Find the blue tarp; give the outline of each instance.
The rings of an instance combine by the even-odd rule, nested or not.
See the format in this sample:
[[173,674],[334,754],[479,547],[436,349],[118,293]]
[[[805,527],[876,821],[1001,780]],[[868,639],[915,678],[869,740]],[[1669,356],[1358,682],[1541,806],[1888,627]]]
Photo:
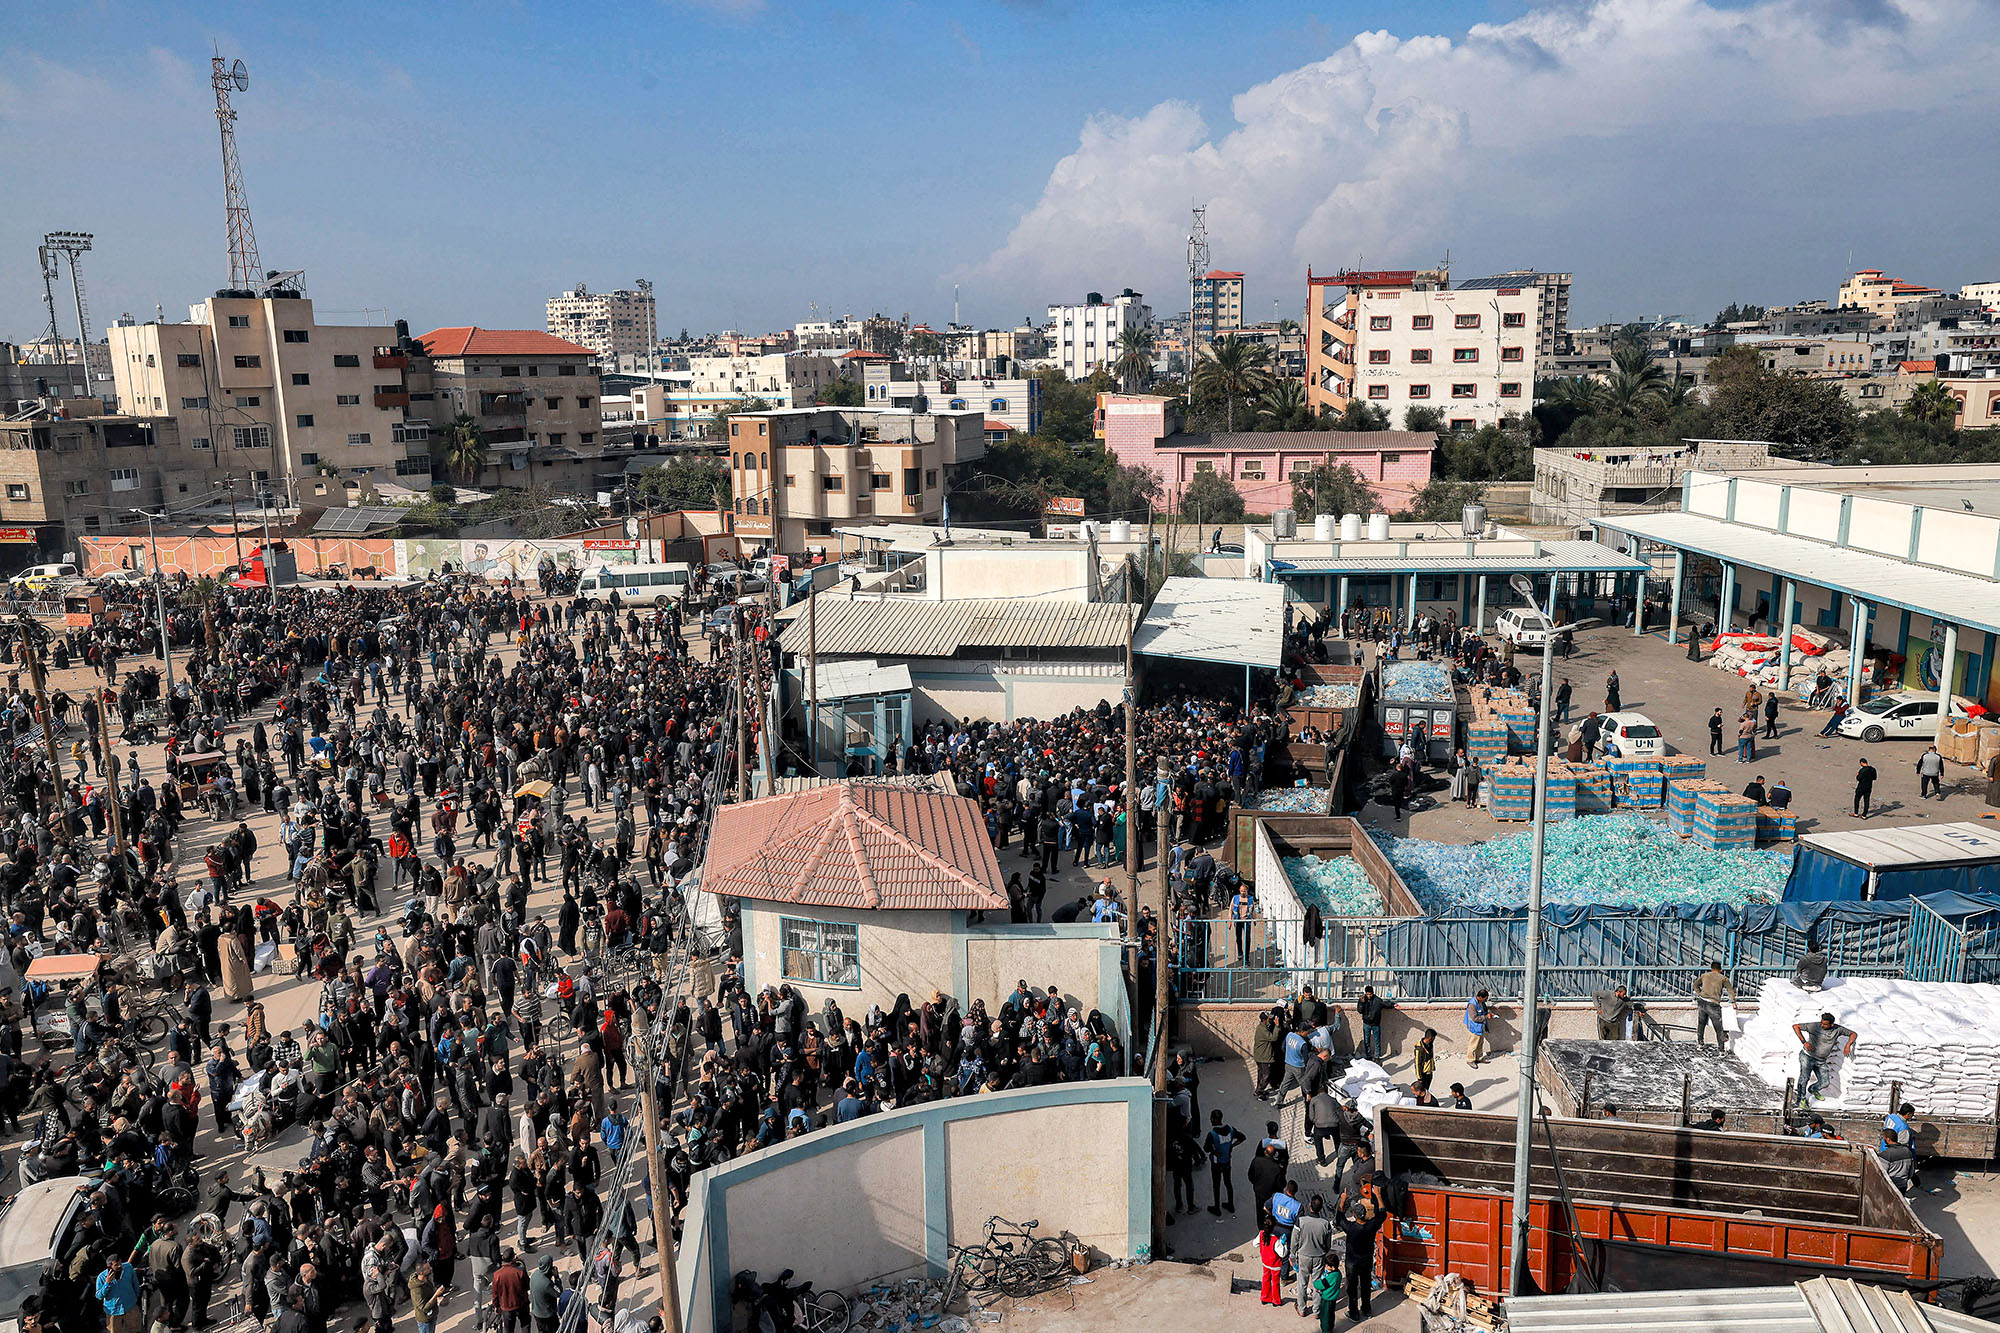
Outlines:
[[1793,865],[1783,895],[1786,903],[1825,901],[1857,901],[1865,898],[1869,875],[1866,868],[1801,843],[1795,850]]

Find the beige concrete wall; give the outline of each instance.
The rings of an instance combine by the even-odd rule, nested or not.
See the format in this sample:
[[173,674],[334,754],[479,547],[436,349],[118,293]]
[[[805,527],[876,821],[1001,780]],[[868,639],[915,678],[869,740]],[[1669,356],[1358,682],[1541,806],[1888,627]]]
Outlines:
[[[950,1244],[979,1244],[986,1221],[996,1215],[1017,1221],[1040,1220],[1046,1233],[1065,1228],[1096,1250],[1116,1256],[1126,1246],[1128,1219],[1127,1170],[1146,1168],[1140,1163],[1128,1163],[1128,1128],[1123,1105],[1100,1104],[1025,1110],[1012,1115],[955,1122],[944,1126],[950,1172],[948,1188]],[[1022,1152],[1023,1144],[1042,1145],[1038,1151]]]
[[1096,1007],[1111,1013],[1100,994],[1100,959],[1107,942],[1091,938],[1026,938],[974,935],[965,940],[967,998],[985,998],[990,1012],[997,1012],[997,1003],[1012,992],[1017,981],[1025,979],[1034,989],[1056,986],[1065,1003],[1086,1012]]
[[[1193,1004],[1178,1007],[1178,1039],[1188,1042],[1198,1055],[1248,1059],[1260,1007],[1252,1005]],[[1467,1036],[1462,1020],[1462,1003],[1411,1003],[1388,1010],[1384,1020],[1384,1039],[1392,1051],[1409,1051],[1427,1027],[1436,1031],[1442,1044],[1461,1049]],[[1563,1002],[1550,1007],[1546,1037],[1592,1039],[1596,1037],[1594,1010],[1588,1002]],[[1520,1038],[1522,1013],[1517,1002],[1495,1001],[1488,1045],[1500,1050],[1511,1050]],[[1697,1022],[1692,1003],[1649,1002],[1648,1010],[1660,1023],[1692,1030]],[[1342,1022],[1351,1041],[1358,1043],[1360,1032],[1351,997],[1336,1001],[1344,1010]],[[1754,1005],[1742,1011],[1754,1013]]]
[[[949,912],[865,911],[758,903],[746,905],[746,946],[752,988],[790,984],[800,991],[815,1010],[826,996],[835,998],[845,1012],[856,1015],[875,1003],[889,1010],[900,994],[908,994],[913,1004],[920,1004],[953,976]],[[780,918],[786,916],[859,924],[860,987],[817,985],[783,975]]]
[[922,1268],[925,1249],[923,1129],[914,1127],[890,1136],[837,1146],[819,1155],[803,1156],[782,1169],[732,1185],[727,1192],[728,1254],[733,1270],[751,1269],[768,1278],[789,1267],[821,1286],[849,1290],[881,1278],[902,1278]]

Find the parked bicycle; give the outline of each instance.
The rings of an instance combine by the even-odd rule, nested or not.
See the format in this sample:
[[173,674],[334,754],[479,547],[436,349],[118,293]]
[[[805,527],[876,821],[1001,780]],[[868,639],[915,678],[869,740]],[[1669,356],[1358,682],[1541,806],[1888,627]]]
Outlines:
[[733,1303],[750,1306],[751,1325],[759,1333],[847,1333],[853,1318],[848,1298],[833,1290],[814,1292],[812,1282],[793,1283],[794,1270],[786,1269],[772,1282],[759,1282],[755,1272],[747,1269],[736,1274],[732,1286]]
[[1065,1231],[1054,1237],[1034,1235],[1039,1220],[1015,1223],[996,1215],[985,1224],[983,1242],[973,1246],[955,1247],[944,1303],[947,1309],[960,1293],[975,1296],[990,1293],[1016,1298],[1034,1295],[1068,1281],[1076,1273],[1075,1256],[1082,1250],[1081,1242],[1071,1233]]

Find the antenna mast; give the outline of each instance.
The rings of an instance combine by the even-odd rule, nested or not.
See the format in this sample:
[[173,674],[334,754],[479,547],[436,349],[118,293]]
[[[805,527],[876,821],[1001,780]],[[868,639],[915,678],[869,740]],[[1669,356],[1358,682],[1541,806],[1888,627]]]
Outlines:
[[[1210,266],[1210,250],[1205,224],[1205,205],[1192,208],[1192,222],[1187,254],[1190,302],[1186,356],[1187,390],[1188,407],[1192,408],[1192,384],[1195,358],[1198,350],[1196,300],[1199,285]],[[1214,320],[1211,313],[1211,329]]]
[[247,90],[249,79],[242,60],[231,63],[218,53],[212,59],[212,84],[216,97],[216,111],[221,139],[231,288],[256,292],[262,289],[263,273],[238,158],[234,132],[236,114],[230,104],[230,92]]
[[45,291],[45,305],[48,315],[46,338],[54,355],[60,358],[60,335],[57,319],[53,289],[60,276],[60,261],[55,252],[46,243],[38,247],[38,254]]

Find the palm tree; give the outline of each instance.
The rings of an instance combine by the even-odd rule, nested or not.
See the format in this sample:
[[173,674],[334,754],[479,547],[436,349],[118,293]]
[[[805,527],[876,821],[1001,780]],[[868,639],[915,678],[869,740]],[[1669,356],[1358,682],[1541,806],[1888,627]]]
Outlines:
[[1311,429],[1318,415],[1308,402],[1303,381],[1284,378],[1273,383],[1258,400],[1256,415],[1260,429],[1275,431],[1291,431]]
[[1231,334],[1203,347],[1194,376],[1194,387],[1208,396],[1223,397],[1226,408],[1226,429],[1233,432],[1233,407],[1237,398],[1253,398],[1272,383],[1267,349],[1259,344],[1247,343]]
[[1633,417],[1662,398],[1668,388],[1668,378],[1663,368],[1649,361],[1643,349],[1632,346],[1619,348],[1614,355],[1614,369],[1605,391],[1605,406],[1618,416]]
[[[222,594],[222,584],[213,576],[205,575],[192,581],[179,593],[183,600],[199,606],[201,610],[206,647],[213,653],[217,648],[219,640],[213,616],[214,604]],[[270,576],[268,557],[266,563],[266,577]]]
[[1927,425],[1950,426],[1955,422],[1961,410],[1959,400],[1936,378],[1917,387],[1903,407],[1906,414]]
[[481,430],[475,418],[465,413],[459,413],[447,427],[444,443],[443,456],[448,473],[464,484],[474,484],[487,462],[487,451]]
[[1684,373],[1679,373],[1673,376],[1672,381],[1663,388],[1660,399],[1661,406],[1669,413],[1691,405],[1696,401],[1695,377]]
[[1120,354],[1117,361],[1117,369],[1126,392],[1136,392],[1150,374],[1154,356],[1154,336],[1149,327],[1135,326],[1122,331],[1119,338]]
[[1579,415],[1591,415],[1602,407],[1605,397],[1605,386],[1602,381],[1586,376],[1561,377],[1549,384],[1543,396],[1549,405],[1574,412]]

